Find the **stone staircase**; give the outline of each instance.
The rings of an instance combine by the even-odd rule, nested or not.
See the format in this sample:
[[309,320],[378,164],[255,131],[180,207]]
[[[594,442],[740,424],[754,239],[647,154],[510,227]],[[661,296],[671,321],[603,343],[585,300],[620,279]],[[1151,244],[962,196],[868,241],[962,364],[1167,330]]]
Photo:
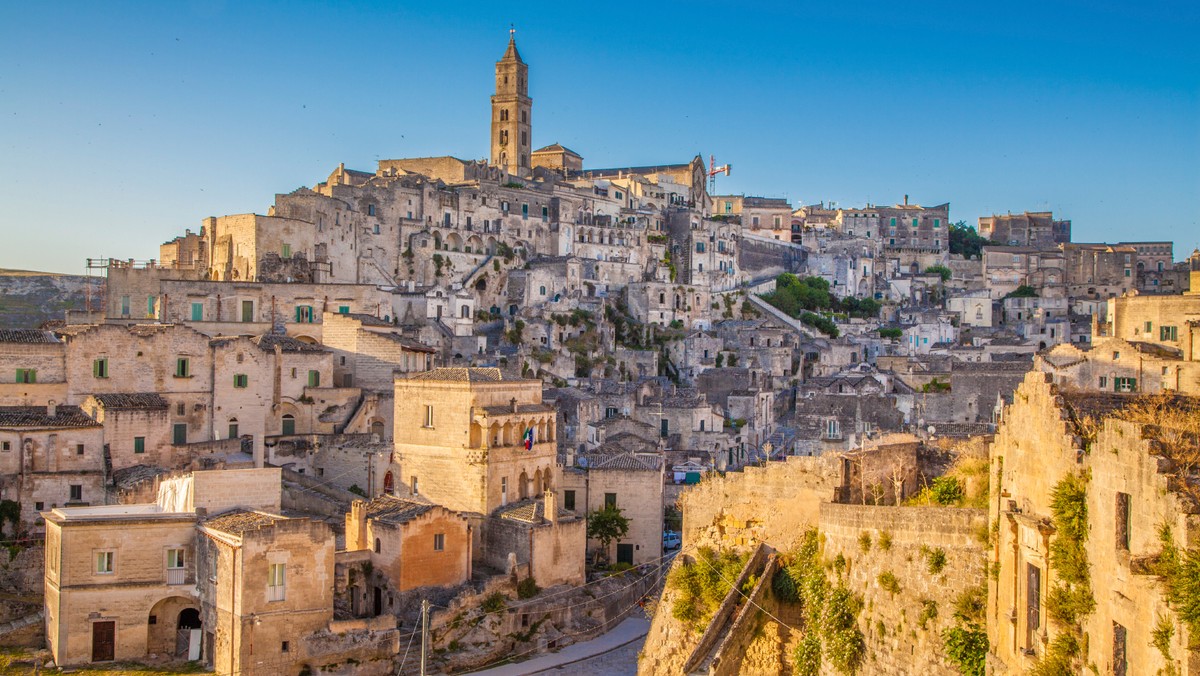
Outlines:
[[[693,676],[708,675],[713,672],[727,652],[731,652],[731,641],[740,635],[751,619],[757,615],[756,597],[761,598],[770,583],[770,569],[775,563],[774,551],[765,544],[760,544],[749,559],[702,634],[699,641],[684,664],[683,673]],[[742,594],[741,588],[751,576],[755,576],[758,581],[748,601]]]
[[20,617],[6,623],[0,624],[0,638],[11,633],[44,622],[44,610],[39,610],[31,614]]

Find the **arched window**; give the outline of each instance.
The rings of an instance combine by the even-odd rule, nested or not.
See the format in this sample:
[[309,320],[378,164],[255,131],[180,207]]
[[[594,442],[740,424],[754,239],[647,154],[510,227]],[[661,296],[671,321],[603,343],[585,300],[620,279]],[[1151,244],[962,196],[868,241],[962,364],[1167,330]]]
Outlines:
[[237,438],[239,435],[239,430],[238,419],[235,417],[229,419],[228,426],[228,438],[231,439]]
[[385,494],[394,495],[394,479],[392,471],[387,471],[384,477],[384,481],[383,490]]
[[470,318],[470,310],[469,306],[464,304],[461,307],[460,313],[462,318]]
[[291,414],[286,414],[282,416],[281,434],[286,435],[295,435],[295,417]]

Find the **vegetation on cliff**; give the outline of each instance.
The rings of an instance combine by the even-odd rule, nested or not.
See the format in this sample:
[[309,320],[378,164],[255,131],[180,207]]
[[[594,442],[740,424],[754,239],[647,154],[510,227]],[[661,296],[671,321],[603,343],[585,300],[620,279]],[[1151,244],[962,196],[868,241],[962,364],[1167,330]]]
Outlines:
[[1049,546],[1050,562],[1053,568],[1055,581],[1047,596],[1046,605],[1047,616],[1057,625],[1057,634],[1042,657],[1031,671],[1032,676],[1053,676],[1059,674],[1078,673],[1083,665],[1078,663],[1085,652],[1082,645],[1086,639],[1082,629],[1083,619],[1094,610],[1095,602],[1091,585],[1089,564],[1085,547],[1088,531],[1087,482],[1085,477],[1069,473],[1056,484],[1051,493],[1052,522],[1056,530]]
[[672,609],[672,616],[695,632],[702,632],[714,615],[748,560],[748,554],[731,551],[718,552],[706,547],[701,547],[693,559],[682,561],[673,568],[667,578],[666,587],[679,593]]
[[861,666],[866,653],[865,639],[858,625],[858,616],[864,607],[861,597],[850,590],[842,574],[845,568],[832,566],[836,577],[831,581],[820,552],[820,543],[816,528],[806,532],[799,548],[783,557],[783,563],[772,580],[772,592],[780,602],[801,605],[803,613],[803,636],[793,653],[793,668],[796,676],[817,676],[825,660],[839,674],[855,674]]

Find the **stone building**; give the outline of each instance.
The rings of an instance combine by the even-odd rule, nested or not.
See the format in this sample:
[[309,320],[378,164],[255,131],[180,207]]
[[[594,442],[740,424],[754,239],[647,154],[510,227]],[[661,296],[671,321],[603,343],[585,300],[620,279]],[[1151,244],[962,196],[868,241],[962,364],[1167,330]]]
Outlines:
[[103,427],[76,406],[60,405],[51,402],[47,407],[0,406],[0,497],[20,503],[22,528],[40,528],[38,514],[43,510],[63,505],[103,504],[107,476],[103,445]]
[[982,250],[982,274],[985,284],[993,299],[999,299],[1011,293],[1021,286],[1029,286],[1036,290],[1039,296],[1064,297],[1066,293],[1066,265],[1063,252],[1057,249],[1046,249],[1024,246],[985,246]]
[[49,401],[67,402],[65,350],[61,340],[51,331],[32,329],[0,329],[0,406],[18,406],[43,405]]
[[1026,212],[1018,214],[1009,214],[978,217],[978,232],[981,237],[1009,246],[1043,248],[1052,248],[1059,244],[1070,242],[1071,232],[1071,220],[1054,220],[1052,212]]
[[[586,465],[564,472],[563,481],[564,508],[579,514],[585,514],[615,506],[630,523],[626,536],[613,542],[609,551],[600,553],[606,561],[636,565],[658,562],[662,555],[664,468],[664,455],[657,452],[645,453],[637,441],[627,446],[619,439],[605,445],[615,452],[605,452],[605,447],[586,458]],[[599,543],[589,539],[589,546],[596,552]]]
[[[370,501],[355,501],[346,517],[346,551],[368,551],[373,568],[385,577],[394,591],[401,592],[425,586],[453,587],[464,583],[471,578],[472,536],[466,518],[439,505],[387,495],[383,495]],[[372,608],[375,616],[382,612],[382,590],[378,587],[371,590],[371,601],[366,600],[368,592],[365,588],[350,591],[354,604],[361,609]]]
[[1064,254],[1068,295],[1074,298],[1106,298],[1121,295],[1136,288],[1137,247],[1130,245],[1068,243],[1061,246]]
[[322,345],[333,351],[333,382],[342,387],[354,387],[373,392],[392,391],[395,372],[405,373],[422,372],[432,369],[436,350],[402,335],[389,323],[367,315],[325,313]]
[[[1030,373],[1021,385],[991,448],[991,466],[999,481],[992,486],[991,522],[999,525],[998,537],[989,552],[990,565],[998,572],[989,582],[987,623],[993,667],[998,671],[1027,670],[1056,651],[1060,641],[1083,636],[1074,664],[1091,664],[1103,674],[1197,673],[1197,662],[1188,626],[1167,602],[1164,586],[1153,565],[1167,543],[1195,551],[1197,525],[1194,479],[1180,475],[1170,459],[1173,446],[1169,428],[1122,419],[1133,397],[1110,394],[1071,393],[1053,386],[1047,373]],[[1095,605],[1071,618],[1060,611],[1062,595],[1084,583]],[[1086,513],[1082,540],[1056,512],[1056,501],[1060,508]],[[1079,552],[1069,560],[1051,554],[1065,543]],[[1174,629],[1161,641],[1151,635],[1165,624]],[[1184,404],[1167,403],[1168,410]],[[1170,425],[1169,416],[1157,420]]]

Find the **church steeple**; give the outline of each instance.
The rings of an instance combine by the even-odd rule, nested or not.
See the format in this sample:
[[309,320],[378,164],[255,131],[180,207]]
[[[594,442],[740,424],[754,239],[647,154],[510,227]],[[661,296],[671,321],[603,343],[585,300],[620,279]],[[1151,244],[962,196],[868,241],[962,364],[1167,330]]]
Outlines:
[[528,96],[528,67],[522,60],[515,44],[515,30],[510,29],[510,39],[503,57],[495,66],[496,81],[495,94],[491,97],[492,107],[491,140],[491,164],[505,168],[511,174],[519,176],[531,175],[530,161],[531,151],[531,100]]

